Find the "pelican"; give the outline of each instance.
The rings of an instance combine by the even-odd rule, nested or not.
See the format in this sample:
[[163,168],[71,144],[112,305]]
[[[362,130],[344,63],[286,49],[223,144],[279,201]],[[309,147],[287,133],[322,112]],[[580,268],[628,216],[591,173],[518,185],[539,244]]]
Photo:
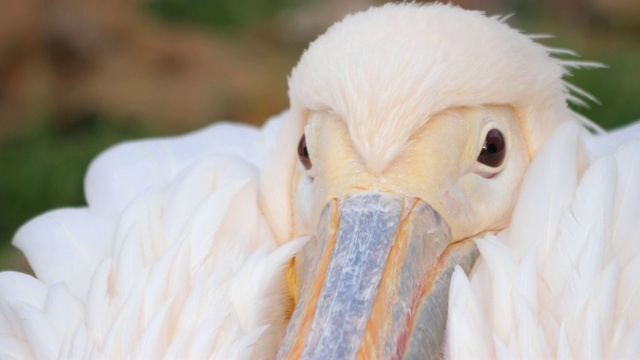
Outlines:
[[0,358],[343,358],[594,357],[633,358],[640,352],[640,222],[640,125],[607,134],[569,109],[567,102],[579,102],[589,95],[562,80],[570,69],[598,65],[554,58],[565,51],[545,47],[510,27],[502,19],[444,4],[390,4],[352,15],[333,26],[310,45],[289,77],[290,108],[260,128],[220,123],[183,136],[127,142],[104,152],[90,165],[85,180],[86,208],[52,210],[28,222],[17,232],[13,243],[24,252],[37,276],[0,272]]

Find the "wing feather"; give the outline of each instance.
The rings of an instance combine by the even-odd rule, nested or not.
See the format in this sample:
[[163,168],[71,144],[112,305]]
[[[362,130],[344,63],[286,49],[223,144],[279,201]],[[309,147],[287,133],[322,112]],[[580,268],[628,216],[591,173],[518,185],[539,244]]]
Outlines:
[[87,209],[62,209],[48,212],[33,219],[19,229],[14,238],[13,244],[23,251],[34,271],[40,280],[50,285],[60,281],[65,281],[74,295],[81,298],[86,295],[93,272],[97,265],[109,252],[109,237],[113,231],[113,226],[99,218],[94,217]]
[[539,248],[538,261],[545,258],[550,250],[551,242],[555,238],[562,212],[566,210],[570,204],[577,184],[577,159],[578,137],[581,131],[578,125],[572,122],[567,122],[558,129],[547,141],[531,164],[523,181],[516,206],[512,218],[507,237],[511,247],[523,253],[528,249],[541,243],[546,245]]
[[192,163],[214,155],[229,155],[236,156],[258,167],[264,163],[265,155],[263,134],[256,128],[244,125],[220,123],[189,134],[172,138],[143,140],[123,143],[112,148],[97,157],[90,166],[85,179],[85,192],[89,206],[98,215],[116,221],[123,209],[138,195],[150,188],[161,186],[170,181]]
[[487,359],[495,357],[493,349],[491,347],[491,340],[490,333],[483,330],[489,327],[487,323],[467,277],[464,272],[460,267],[456,267],[451,280],[447,326],[447,333],[450,334],[445,351],[448,358],[483,358]]

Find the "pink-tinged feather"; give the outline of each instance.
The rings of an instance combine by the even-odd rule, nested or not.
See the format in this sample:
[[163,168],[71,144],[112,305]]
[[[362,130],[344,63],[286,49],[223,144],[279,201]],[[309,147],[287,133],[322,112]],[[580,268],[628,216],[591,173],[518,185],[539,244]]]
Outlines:
[[22,250],[39,279],[49,285],[62,281],[67,283],[72,294],[83,299],[87,293],[93,271],[99,262],[109,255],[109,237],[113,231],[113,226],[99,218],[94,217],[88,209],[61,209],[48,212],[32,220],[19,229],[14,238],[13,242],[15,246]]
[[568,208],[573,197],[577,182],[577,159],[578,135],[582,129],[575,123],[567,122],[554,133],[543,146],[531,164],[524,178],[508,231],[509,246],[521,253],[542,243],[544,246],[539,247],[537,259],[541,261],[547,257],[558,230],[558,225],[562,212]]

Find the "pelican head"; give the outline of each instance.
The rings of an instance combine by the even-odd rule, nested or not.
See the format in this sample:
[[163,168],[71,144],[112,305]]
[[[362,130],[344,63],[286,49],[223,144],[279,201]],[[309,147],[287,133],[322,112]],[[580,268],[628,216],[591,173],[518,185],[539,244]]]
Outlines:
[[281,240],[310,235],[306,250],[296,258],[292,283],[296,307],[279,352],[279,357],[384,358],[414,355],[430,357],[439,354],[446,320],[448,277],[457,264],[469,270],[478,254],[471,239],[478,234],[499,230],[507,226],[523,174],[546,137],[561,123],[577,119],[567,106],[568,86],[562,79],[566,69],[562,62],[549,56],[551,51],[503,23],[502,19],[448,5],[389,4],[347,17],[313,42],[303,55],[289,78],[290,112],[279,136],[280,154],[288,152],[290,156],[272,159],[266,171],[262,199],[275,232]]

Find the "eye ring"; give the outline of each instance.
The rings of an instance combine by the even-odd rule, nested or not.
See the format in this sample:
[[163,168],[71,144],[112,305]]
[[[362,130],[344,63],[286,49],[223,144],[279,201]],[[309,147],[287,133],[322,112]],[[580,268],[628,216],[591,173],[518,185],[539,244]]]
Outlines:
[[503,134],[498,129],[491,129],[486,135],[483,145],[477,160],[479,162],[490,167],[497,168],[502,164],[506,155],[506,146]]
[[310,159],[307,147],[305,134],[303,134],[299,142],[297,150],[300,162],[304,167],[306,170],[310,170],[312,167],[312,163]]

